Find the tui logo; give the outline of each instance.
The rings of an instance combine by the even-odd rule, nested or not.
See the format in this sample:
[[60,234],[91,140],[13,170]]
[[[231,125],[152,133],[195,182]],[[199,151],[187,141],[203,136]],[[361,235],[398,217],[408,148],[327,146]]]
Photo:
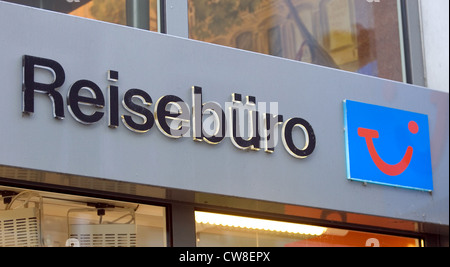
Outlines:
[[389,108],[352,101],[344,100],[347,159],[347,179],[428,191],[432,191],[432,174],[427,115]]

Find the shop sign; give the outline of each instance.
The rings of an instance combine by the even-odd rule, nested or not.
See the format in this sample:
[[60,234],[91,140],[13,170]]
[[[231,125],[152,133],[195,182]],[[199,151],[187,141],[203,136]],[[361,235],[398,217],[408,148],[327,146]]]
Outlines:
[[[173,95],[167,95],[160,97],[153,105],[153,99],[146,91],[136,88],[129,89],[119,99],[119,88],[115,85],[119,78],[119,71],[109,70],[107,78],[108,86],[106,96],[95,82],[85,79],[81,79],[69,86],[67,94],[67,109],[73,118],[80,123],[89,125],[97,123],[107,117],[108,126],[113,129],[119,127],[121,121],[124,126],[131,131],[138,133],[146,133],[155,125],[166,137],[177,138],[189,136],[192,127],[192,137],[194,141],[204,141],[210,144],[218,144],[226,137],[230,137],[233,145],[242,150],[259,150],[263,147],[266,152],[270,153],[274,152],[277,141],[277,129],[281,126],[281,138],[283,145],[289,154],[296,158],[306,158],[315,150],[316,138],[312,126],[304,119],[297,117],[284,120],[282,115],[267,113],[261,113],[256,108],[256,97],[248,96],[244,99],[241,94],[233,93],[231,102],[227,102],[224,109],[217,102],[203,102],[202,88],[198,86],[192,86],[192,111],[187,103],[177,96]],[[57,61],[45,58],[25,55],[23,59],[22,111],[25,115],[34,113],[35,93],[42,93],[48,95],[53,106],[53,116],[57,119],[65,119],[64,99],[59,89],[65,84],[65,70]],[[49,72],[54,77],[52,82],[40,82],[35,79],[37,69]],[[303,140],[294,142],[293,131],[297,127],[303,131]],[[213,130],[205,130],[205,121],[202,117],[206,114],[213,118],[211,123]],[[243,120],[244,109],[248,110],[247,114],[248,130],[243,132]],[[120,116],[120,105],[127,111]],[[298,148],[298,143],[305,144]],[[153,112],[149,107],[154,105]]]
[[344,100],[344,109],[345,129],[347,164],[347,179],[427,191],[433,191],[429,130],[428,119],[427,115],[353,101]]

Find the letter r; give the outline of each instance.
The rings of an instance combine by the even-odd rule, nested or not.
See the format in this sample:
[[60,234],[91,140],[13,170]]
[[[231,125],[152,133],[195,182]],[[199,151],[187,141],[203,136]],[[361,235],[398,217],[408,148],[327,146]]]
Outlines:
[[[53,103],[53,115],[55,118],[62,119],[64,118],[64,107],[63,98],[60,93],[55,90],[61,87],[65,80],[65,74],[64,70],[60,64],[54,60],[26,55],[23,55],[23,85],[22,89],[23,93],[23,113],[34,113],[34,92],[45,93],[49,96]],[[36,67],[48,70],[53,74],[54,81],[49,84],[40,83],[35,81],[35,71]]]

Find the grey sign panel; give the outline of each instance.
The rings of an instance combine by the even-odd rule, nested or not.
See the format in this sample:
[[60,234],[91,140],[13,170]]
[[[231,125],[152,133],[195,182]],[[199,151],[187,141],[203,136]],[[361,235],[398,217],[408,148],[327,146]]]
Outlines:
[[[0,3],[0,75],[1,79],[0,118],[0,165],[11,166],[187,190],[374,215],[448,225],[448,166],[449,154],[448,121],[449,109],[448,94],[428,89],[361,75],[161,34],[4,3]],[[429,118],[433,187],[432,193],[363,183],[347,180],[343,104],[346,99],[424,114]],[[293,118],[300,118],[308,122],[314,131],[315,148],[306,158],[293,157],[279,139],[272,154],[265,152],[263,146],[259,151],[238,149],[229,136],[217,144],[194,141],[192,136],[193,122],[193,86],[202,87],[202,103],[216,102],[227,112],[234,93],[241,95],[243,102],[249,96],[261,108],[273,114],[283,115],[283,121]],[[23,115],[23,71],[22,63],[24,55],[52,60],[60,64],[66,76],[61,87],[56,90],[62,96],[64,119],[55,119],[52,99],[45,93],[34,92],[34,113]],[[136,124],[143,124],[146,118],[133,111],[132,104],[122,105],[122,99],[130,89],[137,89],[151,97],[151,102],[141,95],[131,99],[135,105],[144,107],[154,114],[159,99],[165,96],[175,96],[183,100],[186,106],[175,106],[175,111],[183,111],[184,127],[189,127],[184,137],[172,138],[164,134],[156,120],[151,128],[144,131],[130,131],[120,118],[116,127],[109,127],[111,117],[129,116]],[[102,112],[104,116],[90,124],[80,123],[80,118],[70,112],[68,96],[83,114],[91,115],[95,112]],[[37,66],[34,70],[34,83],[52,84],[56,75],[51,69]],[[98,86],[104,98],[104,105],[81,105],[83,98],[98,98],[98,90],[85,90],[84,79]],[[305,130],[298,124],[292,136],[295,146],[301,149],[306,146]],[[117,87],[117,98],[110,97],[108,93],[110,87]],[[79,97],[68,93],[79,88]],[[283,128],[280,124],[276,133],[281,137]],[[118,72],[118,77],[111,77],[110,70]]]

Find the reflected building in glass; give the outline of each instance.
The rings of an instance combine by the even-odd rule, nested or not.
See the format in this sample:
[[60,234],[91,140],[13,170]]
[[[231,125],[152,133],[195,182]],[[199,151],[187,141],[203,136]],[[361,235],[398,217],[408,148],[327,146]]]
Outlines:
[[189,30],[190,38],[251,51],[340,69],[399,81],[403,81],[403,62],[401,50],[401,42],[402,34],[398,17],[398,1],[386,1],[381,5],[368,5],[367,2],[350,0],[264,0],[252,1],[244,0],[236,1],[232,0],[216,1],[189,0]]

